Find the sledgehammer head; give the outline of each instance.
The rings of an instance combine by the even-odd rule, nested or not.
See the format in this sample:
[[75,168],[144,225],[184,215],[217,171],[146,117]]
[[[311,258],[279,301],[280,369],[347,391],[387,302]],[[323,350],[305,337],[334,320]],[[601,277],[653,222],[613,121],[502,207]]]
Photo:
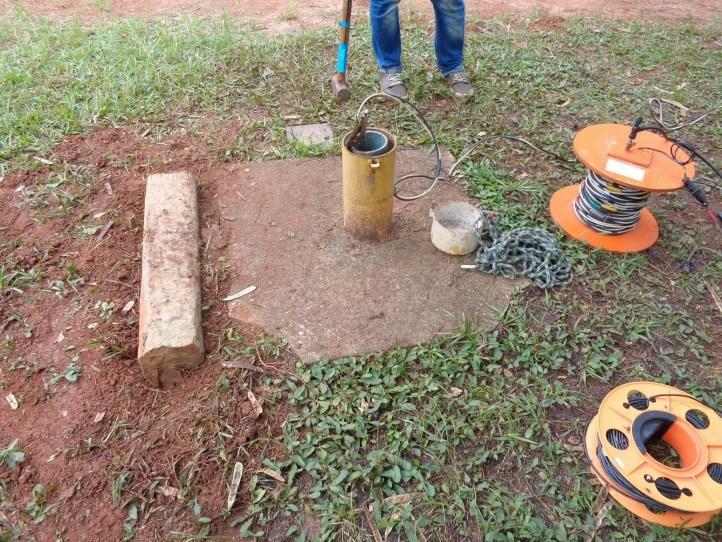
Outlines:
[[345,74],[341,73],[337,73],[332,77],[331,82],[333,93],[335,97],[338,102],[343,102],[349,99],[350,95],[350,89],[345,79]]

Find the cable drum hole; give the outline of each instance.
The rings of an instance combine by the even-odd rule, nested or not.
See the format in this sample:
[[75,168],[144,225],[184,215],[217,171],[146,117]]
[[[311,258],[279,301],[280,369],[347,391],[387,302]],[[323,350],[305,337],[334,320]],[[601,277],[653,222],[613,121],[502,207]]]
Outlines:
[[647,453],[655,460],[668,467],[677,469],[682,468],[681,459],[678,451],[663,439],[653,439],[651,442],[647,443]]
[[623,450],[627,449],[629,445],[629,441],[625,434],[619,430],[615,429],[609,429],[606,433],[606,438],[609,443],[615,448],[619,450]]
[[707,466],[707,471],[710,477],[718,484],[722,484],[722,464],[718,463],[712,463]]
[[710,424],[710,421],[707,415],[703,412],[697,409],[691,409],[686,412],[685,417],[688,422],[695,428],[700,430],[708,428]]
[[669,499],[675,500],[680,498],[682,491],[676,483],[672,480],[665,477],[661,477],[656,479],[654,483],[657,490],[660,494]]
[[627,398],[628,403],[624,405],[627,409],[630,406],[638,410],[646,410],[649,405],[649,400],[646,395],[641,392],[637,390],[633,390],[628,393]]

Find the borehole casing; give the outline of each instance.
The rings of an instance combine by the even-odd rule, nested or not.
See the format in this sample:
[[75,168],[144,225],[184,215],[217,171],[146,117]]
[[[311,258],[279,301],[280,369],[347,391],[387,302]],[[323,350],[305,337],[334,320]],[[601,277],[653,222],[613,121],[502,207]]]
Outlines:
[[[383,240],[391,232],[393,217],[393,199],[396,157],[396,140],[389,132],[376,128],[367,128],[367,134],[377,134],[386,138],[388,144],[375,150],[355,152],[349,148],[351,131],[342,138],[343,210],[344,216],[344,227],[349,234],[356,238],[366,240]],[[384,138],[371,136],[381,142]]]

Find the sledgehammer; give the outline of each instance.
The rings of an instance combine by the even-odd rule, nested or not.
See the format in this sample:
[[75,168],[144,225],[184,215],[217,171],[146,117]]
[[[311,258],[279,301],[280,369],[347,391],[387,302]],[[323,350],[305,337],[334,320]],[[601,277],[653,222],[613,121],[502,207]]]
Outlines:
[[337,101],[342,102],[346,100],[350,97],[350,89],[346,81],[346,75],[351,22],[352,0],[343,0],[342,16],[339,25],[339,37],[338,54],[336,72],[331,81],[332,89]]

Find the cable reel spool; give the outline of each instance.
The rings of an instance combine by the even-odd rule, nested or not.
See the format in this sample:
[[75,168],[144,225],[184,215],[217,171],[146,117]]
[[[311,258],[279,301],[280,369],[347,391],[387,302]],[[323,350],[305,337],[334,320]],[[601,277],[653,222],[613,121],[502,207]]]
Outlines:
[[[565,187],[555,193],[549,202],[552,219],[570,236],[593,247],[614,252],[640,252],[652,246],[659,237],[659,228],[654,216],[645,206],[653,192],[669,192],[685,187],[685,180],[694,177],[695,167],[688,154],[662,135],[651,131],[636,132],[634,127],[614,124],[588,126],[576,135],[573,146],[576,156],[589,170],[587,178],[578,184]],[[675,155],[679,160],[671,159]]]
[[[692,528],[708,523],[722,508],[722,417],[719,412],[705,405],[692,396],[672,387],[651,382],[635,382],[620,386],[611,391],[601,403],[598,414],[591,420],[586,432],[585,447],[593,472],[615,500],[630,512],[650,522],[670,527]],[[660,439],[678,453],[679,466],[664,464],[651,455],[649,446]]]

